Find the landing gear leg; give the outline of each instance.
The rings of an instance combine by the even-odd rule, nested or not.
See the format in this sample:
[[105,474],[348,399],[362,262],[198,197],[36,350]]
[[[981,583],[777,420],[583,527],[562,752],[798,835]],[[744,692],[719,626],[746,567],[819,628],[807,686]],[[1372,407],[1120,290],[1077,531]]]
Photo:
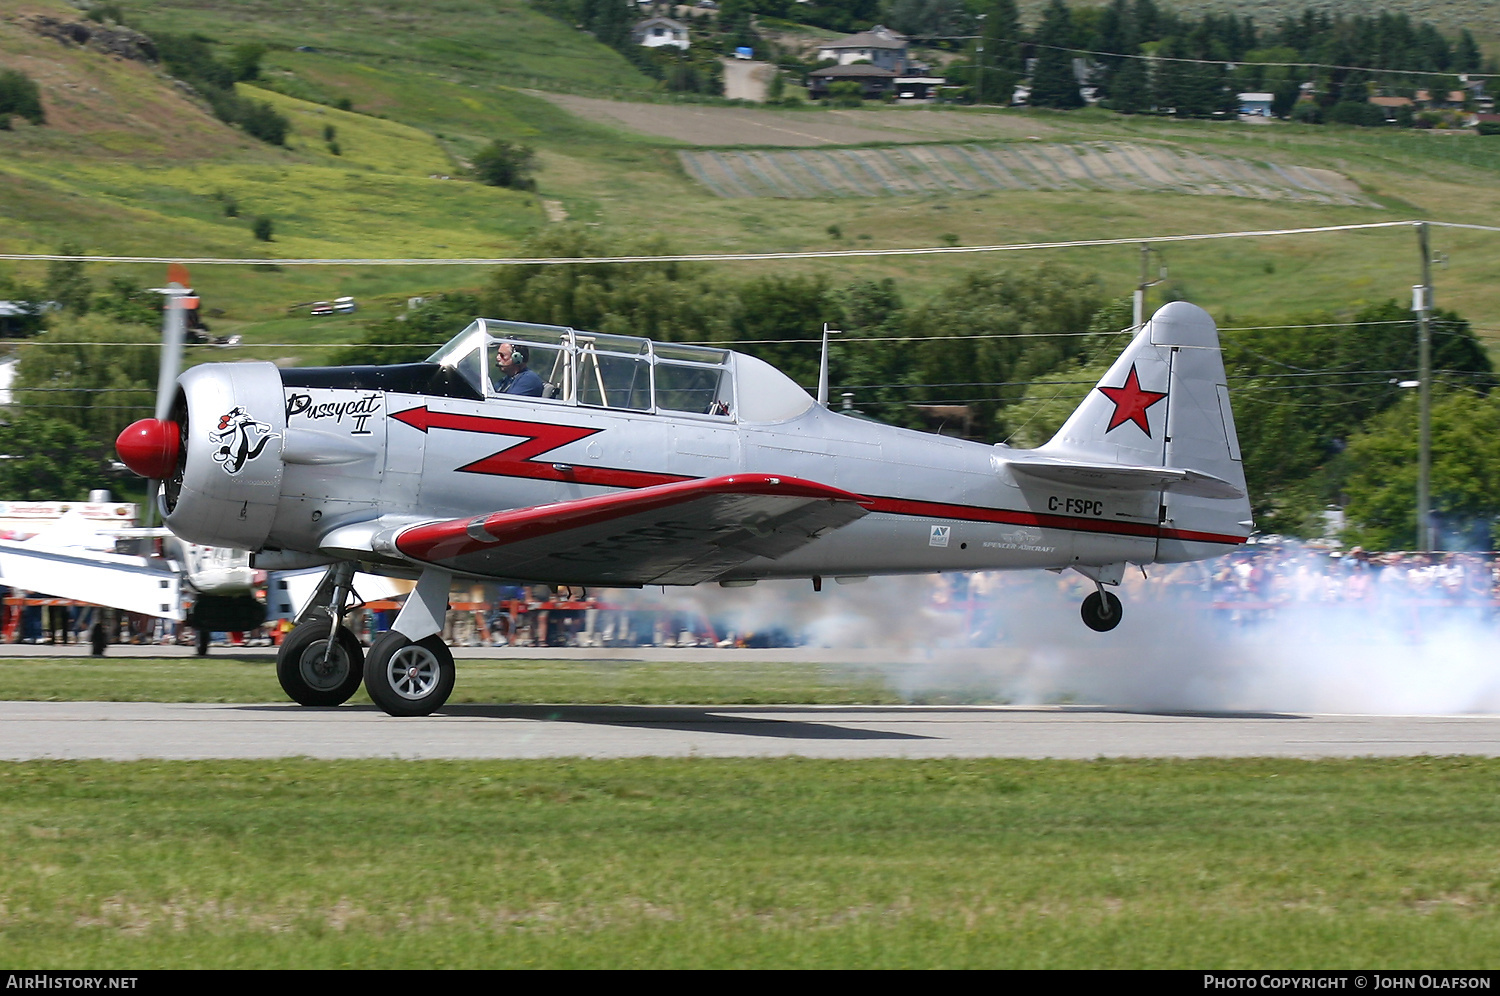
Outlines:
[[330,573],[332,584],[332,602],[328,608],[318,608],[305,613],[302,619],[281,644],[277,657],[277,674],[284,691],[299,704],[310,706],[337,706],[348,700],[358,689],[363,676],[364,653],[355,635],[340,623],[354,570],[352,562],[335,566]]
[[440,637],[452,574],[433,568],[425,570],[389,631],[376,642],[365,662],[364,673],[365,686],[372,700],[391,716],[428,716],[445,704],[454,687],[456,672],[453,656]]
[[1084,622],[1090,629],[1099,632],[1107,632],[1117,627],[1123,616],[1123,608],[1120,599],[1100,586],[1097,590],[1085,599],[1081,608],[1081,615]]

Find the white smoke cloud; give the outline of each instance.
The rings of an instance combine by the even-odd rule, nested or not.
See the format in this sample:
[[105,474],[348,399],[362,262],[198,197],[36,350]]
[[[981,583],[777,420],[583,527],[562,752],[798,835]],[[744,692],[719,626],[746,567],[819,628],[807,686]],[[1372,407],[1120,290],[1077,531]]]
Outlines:
[[1130,578],[1118,591],[1125,605],[1125,618],[1114,632],[1098,634],[1084,627],[1077,608],[1092,585],[1072,574],[1039,573],[977,576],[970,601],[952,597],[953,577],[876,578],[854,587],[826,581],[822,592],[814,593],[809,581],[763,582],[752,588],[651,589],[651,601],[707,616],[741,636],[776,629],[803,636],[807,646],[847,650],[851,668],[876,668],[899,695],[910,701],[994,701],[1024,704],[1069,702],[1166,711],[1245,711],[1365,714],[1430,714],[1500,713],[1500,662],[1493,651],[1498,627],[1488,606],[1436,607],[1433,599],[1400,591],[1357,602],[1292,599],[1269,611],[1215,610],[1201,587]]

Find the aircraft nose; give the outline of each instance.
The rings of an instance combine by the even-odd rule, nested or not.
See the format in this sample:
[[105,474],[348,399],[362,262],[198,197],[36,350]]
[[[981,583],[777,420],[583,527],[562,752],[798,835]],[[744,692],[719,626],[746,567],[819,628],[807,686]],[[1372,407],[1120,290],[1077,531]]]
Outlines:
[[154,480],[162,480],[168,477],[176,467],[180,446],[180,433],[178,425],[174,422],[148,418],[132,423],[117,437],[116,450],[121,460],[132,471],[142,477]]

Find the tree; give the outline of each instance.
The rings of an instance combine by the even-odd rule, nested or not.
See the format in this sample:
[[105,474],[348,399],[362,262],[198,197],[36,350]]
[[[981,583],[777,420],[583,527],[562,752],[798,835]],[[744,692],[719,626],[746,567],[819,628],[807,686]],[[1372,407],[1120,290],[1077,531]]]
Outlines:
[[1033,106],[1066,109],[1082,107],[1084,102],[1073,68],[1072,25],[1069,10],[1062,0],[1051,0],[1036,37],[1037,55],[1029,101]]
[[268,242],[273,240],[274,221],[271,218],[262,216],[255,219],[252,230],[254,235],[257,240]]
[[[1500,399],[1460,391],[1435,399],[1432,408],[1431,508],[1450,546],[1493,548],[1495,523],[1500,519]],[[1417,399],[1408,397],[1351,441],[1347,456],[1351,471],[1343,489],[1348,498],[1346,541],[1377,549],[1412,549],[1416,548],[1417,436]]]
[[475,157],[473,166],[475,174],[481,182],[489,185],[521,190],[531,190],[536,187],[531,175],[535,168],[535,151],[530,147],[502,140],[494,140]]
[[0,71],[0,130],[7,130],[11,128],[10,120],[12,116],[20,116],[32,124],[40,125],[45,123],[45,115],[40,99],[40,92],[36,83],[24,73],[14,70]]
[[[627,264],[526,265],[501,268],[495,273],[481,298],[482,313],[488,316],[622,334],[645,336],[664,341],[696,341],[723,337],[728,291],[699,281],[697,268],[675,263],[648,262]],[[669,254],[671,248],[659,237],[616,248],[583,228],[569,225],[546,228],[526,241],[523,250],[528,256],[566,258]]]
[[974,99],[976,103],[1008,105],[1022,74],[1020,47],[1023,35],[1016,6],[1013,0],[994,0],[987,13],[983,25],[982,37],[975,53]]
[[237,120],[247,133],[256,138],[269,144],[281,146],[285,144],[285,138],[290,128],[290,121],[274,109],[268,102],[241,101]]
[[351,346],[334,356],[332,362],[337,365],[390,364],[422,361],[481,314],[479,300],[475,295],[466,293],[449,293],[428,298],[419,306],[369,326],[360,345]]
[[859,107],[863,102],[863,85],[857,81],[851,80],[832,82],[828,90],[829,103],[835,107]]
[[97,311],[81,317],[66,312],[50,321],[51,329],[22,351],[14,384],[15,403],[0,418],[0,494],[17,499],[83,499],[90,489],[99,487],[107,469],[116,436],[128,423],[153,413],[158,370],[160,333],[154,326],[127,324]]
[[[1245,470],[1258,522],[1268,531],[1298,533],[1304,515],[1338,498],[1345,467],[1340,455],[1368,421],[1401,400],[1403,392],[1392,383],[1413,376],[1417,363],[1417,333],[1411,313],[1395,301],[1363,309],[1350,321],[1326,314],[1298,315],[1279,323],[1270,319],[1245,319],[1242,324],[1255,327],[1224,335],[1225,362],[1233,385],[1233,399]],[[1496,382],[1486,351],[1459,315],[1442,310],[1433,316],[1433,366],[1446,378],[1483,392]]]
[[234,46],[230,59],[230,68],[237,81],[252,81],[260,78],[260,62],[267,51],[267,47],[259,43],[245,43]]
[[[92,294],[92,284],[85,274],[83,262],[78,260],[52,260],[48,265],[45,290],[48,300],[67,312],[83,316],[89,311]],[[83,250],[75,244],[69,243],[59,246],[58,255],[83,256]]]
[[15,403],[28,413],[68,423],[88,434],[100,454],[112,447],[115,435],[132,421],[153,413],[159,361],[160,329],[151,325],[124,324],[110,315],[94,313],[79,317],[66,313],[51,322],[51,328],[26,347],[17,366],[14,388]]
[[[909,310],[905,324],[914,341],[907,349],[903,380],[911,385],[976,385],[962,388],[972,410],[972,434],[977,438],[1002,440],[1011,428],[1005,409],[1021,397],[1031,379],[1051,371],[1085,347],[1083,337],[948,339],[953,330],[1012,333],[1086,331],[1103,301],[1096,278],[1063,266],[1045,265],[1035,269],[970,274],[948,286],[924,306]],[[953,396],[951,389],[920,386],[907,392],[908,402],[937,402]],[[941,342],[920,342],[928,337],[940,337]]]
[[105,472],[104,456],[96,440],[70,423],[29,411],[0,415],[0,494],[11,500],[85,500],[90,490],[98,487]]

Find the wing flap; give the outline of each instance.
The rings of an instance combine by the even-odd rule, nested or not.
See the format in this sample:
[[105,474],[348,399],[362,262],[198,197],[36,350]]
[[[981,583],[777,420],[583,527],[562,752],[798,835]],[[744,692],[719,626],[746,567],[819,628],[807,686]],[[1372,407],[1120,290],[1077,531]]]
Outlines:
[[1153,466],[1123,465],[1052,460],[1020,461],[1007,461],[1008,468],[1016,473],[1069,486],[1122,491],[1158,490],[1206,498],[1235,499],[1244,497],[1244,491],[1228,481],[1203,472],[1180,468]]
[[758,474],[736,475],[678,482],[593,497],[407,527],[394,534],[394,548],[406,558],[477,576],[599,585],[692,584],[714,579],[755,557],[778,558],[868,513],[864,497],[805,480]]

